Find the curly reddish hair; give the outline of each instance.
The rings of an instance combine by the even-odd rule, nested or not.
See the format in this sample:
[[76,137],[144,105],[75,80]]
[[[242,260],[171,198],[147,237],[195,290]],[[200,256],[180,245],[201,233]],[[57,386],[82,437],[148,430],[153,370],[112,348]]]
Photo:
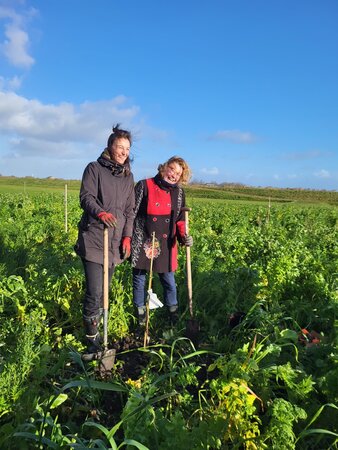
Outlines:
[[172,156],[172,157],[168,159],[165,163],[159,165],[158,167],[158,171],[162,178],[165,171],[170,164],[175,163],[179,165],[182,169],[182,173],[180,179],[178,183],[183,185],[188,184],[189,181],[191,177],[191,170],[189,166],[186,161],[182,158],[178,156]]

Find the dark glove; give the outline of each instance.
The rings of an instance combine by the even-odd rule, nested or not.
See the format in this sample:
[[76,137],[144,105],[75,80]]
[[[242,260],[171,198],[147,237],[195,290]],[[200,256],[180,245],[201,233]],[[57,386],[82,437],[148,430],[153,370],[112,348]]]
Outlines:
[[97,217],[107,226],[110,227],[115,227],[117,224],[117,220],[113,215],[113,214],[105,212],[100,212]]
[[182,239],[182,243],[187,247],[192,247],[193,245],[193,239],[191,235],[184,235]]
[[122,240],[122,250],[123,258],[125,259],[129,258],[129,257],[131,253],[131,238],[129,237],[123,237]]

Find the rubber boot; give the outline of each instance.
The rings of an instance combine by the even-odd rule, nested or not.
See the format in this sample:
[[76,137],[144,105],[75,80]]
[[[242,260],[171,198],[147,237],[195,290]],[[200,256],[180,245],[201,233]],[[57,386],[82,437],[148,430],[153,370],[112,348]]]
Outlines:
[[139,327],[145,327],[146,323],[146,307],[144,306],[142,306],[137,308],[138,319],[138,323]]
[[169,307],[169,314],[170,326],[173,327],[176,325],[179,319],[178,306],[179,305],[174,305]]
[[84,323],[84,327],[86,335],[86,339],[87,349],[86,353],[96,353],[102,350],[102,339],[98,330],[98,326],[100,322],[100,316],[96,316],[91,318],[84,317],[83,321]]
[[138,322],[135,331],[135,337],[137,341],[143,342],[146,324],[146,307],[144,306],[140,306],[142,307],[137,307],[137,318]]

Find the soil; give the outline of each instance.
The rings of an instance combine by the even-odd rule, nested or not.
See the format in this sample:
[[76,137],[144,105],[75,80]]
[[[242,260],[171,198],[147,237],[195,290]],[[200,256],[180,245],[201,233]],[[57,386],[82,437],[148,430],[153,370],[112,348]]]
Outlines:
[[138,350],[143,347],[143,334],[139,333],[123,337],[123,338],[113,343],[112,346],[116,351],[116,370],[123,381],[130,379],[135,380],[139,378],[149,362],[149,354]]

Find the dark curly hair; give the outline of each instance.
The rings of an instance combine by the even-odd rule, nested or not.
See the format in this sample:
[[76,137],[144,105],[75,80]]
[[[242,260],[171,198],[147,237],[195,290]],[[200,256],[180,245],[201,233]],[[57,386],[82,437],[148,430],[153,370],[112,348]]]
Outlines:
[[131,146],[132,144],[132,137],[131,132],[120,128],[120,124],[118,123],[112,127],[112,132],[109,137],[107,142],[107,146],[108,150],[110,150],[113,144],[116,139],[124,138],[129,140]]
[[[129,142],[131,147],[132,143],[132,136],[130,131],[126,130],[120,128],[120,124],[118,123],[112,127],[112,132],[109,137],[107,143],[107,148],[110,154],[110,152],[115,140],[120,139],[127,139]],[[131,173],[131,169],[130,165],[132,161],[132,159],[129,155],[124,164],[124,173],[126,176],[130,174]]]

